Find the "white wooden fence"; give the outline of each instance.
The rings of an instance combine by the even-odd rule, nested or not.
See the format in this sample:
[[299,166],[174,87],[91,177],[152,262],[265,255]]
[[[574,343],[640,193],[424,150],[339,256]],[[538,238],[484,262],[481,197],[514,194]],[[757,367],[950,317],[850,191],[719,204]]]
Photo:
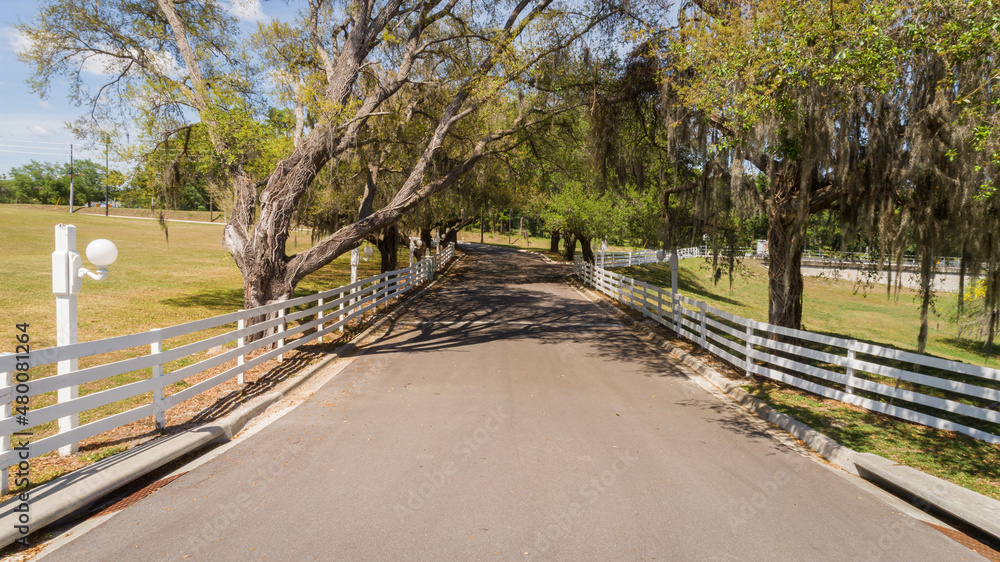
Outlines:
[[[923,425],[958,432],[995,444],[1000,442],[1000,371],[847,339],[780,327],[736,316],[680,294],[577,260],[574,265],[575,274],[588,285],[694,342],[746,373],[771,378],[813,393]],[[656,262],[655,254],[635,253],[623,259],[620,253],[604,263],[619,265]]]
[[[30,349],[27,362],[31,369],[61,361],[139,348],[144,351],[132,358],[90,366],[67,373],[41,378],[19,385],[13,376],[19,359],[13,354],[0,355],[0,485],[4,494],[8,488],[8,468],[23,460],[44,454],[152,415],[158,428],[164,427],[166,410],[235,377],[241,385],[246,371],[275,358],[281,359],[284,353],[338,330],[352,320],[377,310],[377,306],[404,294],[418,284],[432,279],[435,272],[454,256],[454,245],[449,245],[436,255],[417,262],[410,267],[381,274],[327,291],[264,306],[146,332],[44,349]],[[11,450],[10,436],[48,422],[149,393],[154,393],[150,402],[32,442],[27,455]],[[150,374],[147,378],[37,409],[30,409],[22,420],[15,403],[12,417],[12,401],[19,395],[30,397],[142,370]],[[234,366],[169,396],[165,396],[165,387],[233,360],[238,360]],[[163,344],[168,340],[227,326],[234,329],[168,349]],[[188,365],[183,362],[197,359],[202,352],[237,341],[235,347]],[[273,344],[275,348],[249,359],[246,354]],[[246,337],[274,329],[273,333],[249,343]],[[272,318],[248,327],[247,320],[264,315]],[[179,361],[178,369],[165,373],[164,365]]]

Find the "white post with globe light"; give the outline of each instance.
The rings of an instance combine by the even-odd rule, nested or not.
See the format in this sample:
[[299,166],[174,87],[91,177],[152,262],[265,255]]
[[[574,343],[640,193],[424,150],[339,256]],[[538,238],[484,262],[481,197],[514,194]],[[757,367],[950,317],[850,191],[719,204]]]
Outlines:
[[[86,250],[87,258],[98,268],[95,273],[83,267],[82,258],[76,250],[76,229],[74,225],[60,224],[55,227],[55,250],[52,255],[53,277],[53,291],[56,296],[57,320],[57,346],[65,346],[77,343],[77,297],[82,286],[82,277],[88,276],[97,281],[102,281],[107,278],[108,272],[107,268],[117,259],[118,251],[114,243],[104,239],[96,239],[89,244]],[[79,421],[78,413],[59,418],[59,431],[61,433],[77,428]],[[62,403],[78,398],[78,385],[58,389],[58,402]],[[77,358],[58,361],[57,373],[61,375],[77,371]],[[74,443],[60,448],[58,453],[65,455],[76,452],[79,446]]]

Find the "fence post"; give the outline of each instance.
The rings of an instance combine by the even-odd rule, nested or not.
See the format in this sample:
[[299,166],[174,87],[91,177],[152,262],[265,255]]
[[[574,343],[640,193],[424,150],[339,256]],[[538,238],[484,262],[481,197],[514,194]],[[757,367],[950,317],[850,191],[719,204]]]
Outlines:
[[753,374],[754,366],[755,351],[751,342],[751,338],[753,337],[753,320],[748,318],[745,321],[745,354],[746,358],[745,365],[746,376],[749,376]]
[[[237,338],[237,347],[242,350],[245,344],[245,336],[242,335]],[[246,327],[246,318],[240,318],[237,322],[237,327],[239,331]],[[241,371],[238,375],[238,384],[242,386],[245,382],[244,372]],[[242,366],[245,362],[245,354],[241,353],[237,359],[238,366]],[[240,314],[247,311],[244,309],[240,309]]]
[[[13,372],[4,372],[0,374],[0,420],[11,417],[11,402],[13,387]],[[0,495],[6,495],[9,491],[9,471],[8,467],[4,467],[0,472]],[[0,455],[10,450],[10,435],[5,432],[0,436]],[[0,353],[0,357],[11,355],[8,353]]]
[[681,338],[682,332],[680,331],[682,327],[679,295],[675,292],[671,292],[671,303],[674,325],[674,329],[676,336]]
[[855,376],[856,346],[858,342],[853,339],[849,341],[847,349],[847,360],[846,375],[848,379],[845,383],[845,392],[848,394],[854,394],[854,389],[849,380]]
[[[277,328],[279,333],[283,333],[286,329],[286,323],[284,319],[287,310],[283,308],[278,311],[278,317],[282,319]],[[285,346],[285,340],[283,337],[278,340],[278,348],[281,349]],[[280,353],[278,357],[278,361],[281,362],[283,361],[284,353]]]
[[322,321],[324,316],[324,312],[321,307],[324,305],[324,298],[320,297],[318,300],[317,306],[321,308],[321,309],[318,313],[318,319],[321,321],[317,327],[317,332],[321,334],[317,337],[318,343],[323,343],[323,337],[322,333],[324,326],[324,322]]
[[656,317],[662,322],[664,319],[664,312],[663,307],[664,303],[663,294],[664,293],[663,288],[657,287],[657,293],[656,298],[657,302],[656,313]]
[[698,306],[700,313],[700,335],[701,343],[700,341],[702,347],[707,347],[706,319],[706,303],[702,301],[698,301]]
[[[162,381],[156,383],[153,390],[154,408],[154,422],[158,432],[162,432],[165,428],[165,395]],[[152,377],[155,382],[163,377],[162,346],[162,340],[158,338],[150,344],[150,354],[154,356],[161,356],[152,367]],[[159,332],[158,327],[150,330],[152,332]]]
[[628,266],[631,266],[633,263],[633,252],[631,251],[629,251],[628,256]]
[[342,334],[344,331],[344,321],[345,315],[343,311],[345,307],[344,301],[342,300],[345,296],[345,294],[342,290],[338,297],[341,301],[339,305],[339,310],[341,313],[339,317],[338,322],[340,322],[340,326],[339,330]]

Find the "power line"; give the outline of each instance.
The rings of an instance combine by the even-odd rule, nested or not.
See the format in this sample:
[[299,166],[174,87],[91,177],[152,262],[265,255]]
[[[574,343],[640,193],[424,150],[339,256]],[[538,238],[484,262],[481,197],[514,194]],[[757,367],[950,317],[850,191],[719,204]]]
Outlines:
[[13,142],[25,143],[42,144],[49,144],[66,146],[70,143],[62,142],[41,141],[29,140],[25,140],[5,138],[0,137],[0,141]]
[[20,151],[14,150],[0,149],[0,153],[26,154],[34,155],[57,156],[61,155],[58,153],[30,152],[28,151]]
[[53,151],[57,151],[68,150],[68,148],[56,148],[27,146],[15,144],[6,144],[0,143],[0,147],[10,148],[25,149],[40,150]]

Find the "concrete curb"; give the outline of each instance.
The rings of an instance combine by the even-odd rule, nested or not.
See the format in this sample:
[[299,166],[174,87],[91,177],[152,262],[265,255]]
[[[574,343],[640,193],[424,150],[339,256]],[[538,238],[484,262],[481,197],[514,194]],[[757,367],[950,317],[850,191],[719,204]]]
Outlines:
[[91,505],[105,495],[154,470],[194,450],[202,447],[225,435],[219,426],[205,426],[149,442],[67,474],[28,491],[28,495],[13,499],[0,506],[0,545],[6,546],[26,535],[17,526],[24,525],[23,506],[27,505],[27,525],[31,534],[81,509]]
[[900,493],[919,506],[930,506],[991,536],[1000,541],[1000,502],[939,478],[927,474],[913,468],[895,463],[878,455],[864,453],[857,455],[857,467],[863,478]]
[[625,325],[641,333],[659,347],[710,382],[757,416],[777,426],[801,441],[830,462],[848,472],[896,493],[920,507],[931,507],[993,538],[1000,542],[1000,502],[939,478],[871,453],[858,453],[788,415],[775,410],[740,387],[740,383],[726,378],[687,352],[678,348],[643,323],[638,322],[605,299],[574,279],[574,285],[591,296],[600,307],[616,316]]
[[18,519],[26,513],[28,517],[29,534],[34,533],[57,521],[89,507],[102,498],[129,483],[185,455],[207,446],[230,441],[253,419],[296,389],[335,359],[349,355],[365,340],[387,323],[401,316],[411,304],[439,284],[441,276],[447,273],[462,257],[457,256],[435,275],[433,281],[408,298],[390,313],[384,315],[349,342],[337,348],[327,357],[307,367],[301,375],[286,380],[274,390],[259,397],[219,420],[181,433],[158,438],[55,479],[28,491],[26,501],[16,496],[0,506],[0,549],[24,536],[17,527],[23,524]]

